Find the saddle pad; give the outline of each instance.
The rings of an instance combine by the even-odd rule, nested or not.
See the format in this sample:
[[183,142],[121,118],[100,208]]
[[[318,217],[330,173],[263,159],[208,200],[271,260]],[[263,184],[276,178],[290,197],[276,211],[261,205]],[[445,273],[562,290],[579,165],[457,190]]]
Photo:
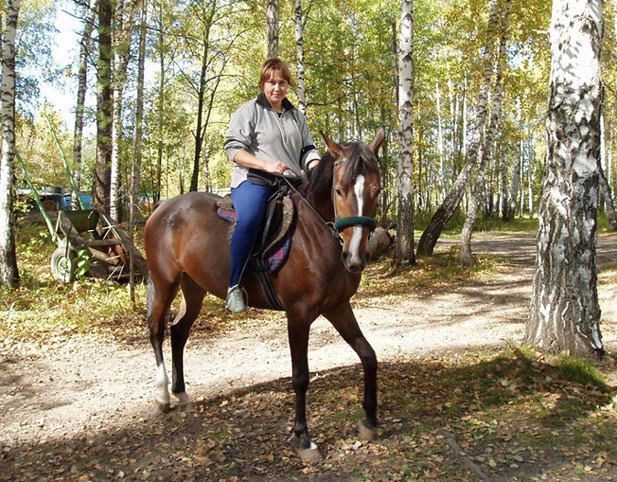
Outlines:
[[[278,208],[280,210],[278,217],[280,220],[278,224],[274,224],[271,228],[264,245],[263,251],[268,252],[278,244],[292,228],[295,218],[295,206],[289,193],[282,200],[282,209]],[[216,204],[218,208],[222,209],[222,212],[228,212],[235,213],[235,209],[232,201],[231,194],[219,199]],[[225,219],[225,217],[229,218],[232,214],[223,214],[218,216],[230,222],[231,226],[227,236],[230,241],[235,227],[235,220]]]
[[[291,243],[291,230],[287,229],[283,237],[278,240],[274,245],[270,246],[265,256],[268,268],[266,273],[269,275],[275,272],[284,262],[289,252]],[[217,212],[218,217],[232,224],[232,229],[237,219],[237,215],[235,211],[223,208],[224,207],[218,207]],[[230,228],[230,236],[233,231]]]

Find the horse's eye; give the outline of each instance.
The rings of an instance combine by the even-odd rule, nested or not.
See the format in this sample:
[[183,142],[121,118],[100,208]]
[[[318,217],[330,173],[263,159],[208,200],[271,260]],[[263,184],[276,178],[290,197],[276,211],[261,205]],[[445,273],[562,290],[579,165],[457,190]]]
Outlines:
[[337,187],[335,190],[336,194],[340,197],[343,197],[343,191],[341,190],[342,189]]

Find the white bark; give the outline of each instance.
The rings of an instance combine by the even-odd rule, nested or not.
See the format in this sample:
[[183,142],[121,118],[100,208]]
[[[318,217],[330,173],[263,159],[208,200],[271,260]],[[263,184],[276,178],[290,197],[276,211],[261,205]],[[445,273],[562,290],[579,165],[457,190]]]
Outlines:
[[279,53],[279,0],[268,0],[267,7],[267,19],[266,17],[268,46],[267,57],[270,58],[278,57]]
[[400,0],[400,11],[399,94],[399,137],[398,190],[398,231],[396,247],[396,256],[399,261],[405,260],[412,263],[415,261],[414,252],[413,227],[413,157],[413,52],[413,0]]
[[123,94],[127,76],[127,68],[130,56],[130,47],[132,39],[135,3],[125,7],[124,1],[120,1],[116,7],[116,16],[118,20],[114,34],[114,59],[112,125],[112,142],[110,188],[110,217],[116,221],[121,221],[120,170],[120,164],[123,124],[122,120]]
[[[79,191],[81,184],[82,146],[84,116],[84,110],[87,85],[88,57],[89,51],[92,50],[92,32],[94,28],[95,12],[94,6],[95,2],[91,0],[87,13],[80,46],[78,80],[76,108],[74,130],[73,153],[73,173],[75,184]],[[74,193],[71,201],[73,209],[78,209],[80,205],[78,198],[79,193]]]
[[298,108],[303,114],[306,114],[306,103],[305,80],[305,63],[304,48],[303,25],[304,19],[301,0],[294,0],[295,26],[296,51],[297,57],[297,86]]
[[2,129],[2,154],[0,164],[0,271],[2,283],[15,288],[19,283],[19,275],[16,262],[14,208],[13,210],[14,187],[15,127],[15,60],[16,52],[15,43],[20,0],[8,0],[7,7],[2,49],[2,78],[1,101]]
[[479,91],[476,118],[476,125],[470,146],[462,168],[445,198],[429,222],[420,239],[417,252],[418,256],[427,256],[432,254],[435,245],[444,228],[452,218],[463,197],[473,169],[476,165],[480,155],[482,134],[486,123],[487,114],[488,96],[490,85],[493,50],[493,38],[497,20],[497,0],[491,0],[489,4],[488,38],[483,55],[482,83]]
[[439,86],[439,81],[436,81],[435,86],[436,104],[437,116],[438,138],[439,165],[439,169],[437,179],[437,184],[439,198],[438,200],[440,203],[443,199],[445,186],[444,180],[445,176],[444,169],[444,149],[443,132],[441,110],[441,94]]
[[135,262],[134,227],[137,216],[137,207],[140,184],[141,163],[142,159],[143,115],[144,84],[147,16],[147,2],[143,0],[142,5],[142,11],[139,40],[138,68],[137,83],[135,125],[133,144],[134,157],[131,166],[130,195],[129,229],[130,245],[129,259],[130,263],[130,296],[132,301],[135,302],[135,292],[134,288],[135,280]]
[[600,149],[600,118],[602,101],[600,59],[603,24],[602,0],[553,0],[551,29],[551,68],[548,115],[546,121],[548,150],[539,215],[538,248],[534,284],[526,335],[527,342],[547,351],[584,355],[602,355],[604,351],[599,323],[600,313],[597,292],[596,246],[597,240],[598,172]]

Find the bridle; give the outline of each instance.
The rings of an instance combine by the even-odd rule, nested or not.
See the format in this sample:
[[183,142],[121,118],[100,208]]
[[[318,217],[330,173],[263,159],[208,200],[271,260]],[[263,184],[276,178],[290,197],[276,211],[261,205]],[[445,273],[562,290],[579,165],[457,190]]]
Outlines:
[[[368,227],[371,232],[375,230],[377,225],[374,218],[366,216],[350,216],[339,218],[336,207],[335,196],[335,191],[334,174],[331,191],[332,201],[335,217],[334,223],[325,220],[308,199],[305,194],[299,191],[293,184],[287,176],[281,176],[293,192],[298,195],[303,202],[309,207],[318,218],[328,229],[333,237],[337,239],[341,245],[345,244],[341,234],[342,230],[349,227],[358,226]],[[338,166],[346,161],[340,160],[333,163],[333,170]]]
[[[335,192],[335,187],[333,181],[331,197],[332,195],[332,202],[335,216],[335,220],[333,224],[335,229],[339,232],[348,227],[359,226],[368,227],[372,233],[376,228],[376,222],[374,218],[366,216],[351,216],[339,218],[336,207]],[[345,162],[344,160],[338,160],[333,165],[333,171],[337,167]]]

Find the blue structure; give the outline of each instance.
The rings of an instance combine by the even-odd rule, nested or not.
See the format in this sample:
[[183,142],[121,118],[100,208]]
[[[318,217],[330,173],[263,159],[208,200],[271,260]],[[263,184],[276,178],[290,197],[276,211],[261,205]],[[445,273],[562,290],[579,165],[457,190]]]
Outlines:
[[[80,196],[84,205],[84,209],[91,209],[91,193],[80,192]],[[71,210],[71,195],[72,194],[68,193],[63,195],[61,209],[64,210]]]

